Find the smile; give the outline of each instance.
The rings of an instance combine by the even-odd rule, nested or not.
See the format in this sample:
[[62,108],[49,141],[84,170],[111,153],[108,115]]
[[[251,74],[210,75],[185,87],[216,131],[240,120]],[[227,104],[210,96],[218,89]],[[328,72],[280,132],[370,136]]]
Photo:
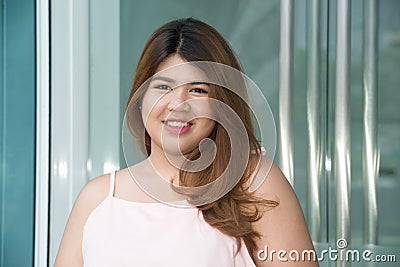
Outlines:
[[171,121],[163,121],[165,128],[168,132],[175,134],[182,134],[186,132],[190,129],[193,124],[194,123],[188,122],[179,121],[175,121],[169,120]]

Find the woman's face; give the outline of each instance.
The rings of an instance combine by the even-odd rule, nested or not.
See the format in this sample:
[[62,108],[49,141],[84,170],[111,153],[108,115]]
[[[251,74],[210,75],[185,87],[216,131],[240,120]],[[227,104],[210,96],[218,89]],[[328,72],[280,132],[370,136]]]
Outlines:
[[179,65],[186,62],[179,55],[174,54],[162,62],[158,67],[155,74],[151,79],[149,86],[142,99],[142,114],[143,122],[147,131],[151,138],[152,152],[156,147],[170,154],[176,155],[183,154],[187,154],[199,146],[200,141],[210,135],[215,125],[211,111],[208,95],[210,88],[205,75],[202,71],[191,64]]

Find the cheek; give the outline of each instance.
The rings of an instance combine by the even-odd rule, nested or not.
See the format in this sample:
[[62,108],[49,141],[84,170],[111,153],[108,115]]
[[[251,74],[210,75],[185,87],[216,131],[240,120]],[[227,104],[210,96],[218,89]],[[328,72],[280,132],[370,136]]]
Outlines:
[[199,119],[199,122],[198,122],[200,130],[201,131],[203,136],[209,136],[214,128],[216,124],[214,120],[203,118],[204,119]]
[[196,116],[204,118],[211,118],[210,120],[216,118],[214,117],[212,109],[211,104],[208,98],[199,98],[201,99],[190,100],[194,102],[190,102],[191,108],[191,109]]
[[163,110],[164,106],[162,99],[161,99],[159,94],[155,94],[150,92],[146,92],[142,100],[142,104],[141,113],[143,122],[146,126],[146,124],[145,120],[147,120],[159,115]]

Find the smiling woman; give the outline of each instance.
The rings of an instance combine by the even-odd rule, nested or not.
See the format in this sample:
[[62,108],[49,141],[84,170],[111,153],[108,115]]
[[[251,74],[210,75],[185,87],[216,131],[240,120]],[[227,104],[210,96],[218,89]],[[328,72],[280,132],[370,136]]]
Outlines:
[[[247,91],[243,76],[236,77],[220,71],[222,67],[241,73],[241,68],[230,46],[214,28],[198,20],[190,18],[171,21],[155,31],[146,44],[140,58],[126,109],[126,125],[133,137],[142,142],[146,159],[125,169],[93,179],[82,190],[74,206],[67,224],[56,261],[56,266],[240,266],[248,267],[261,266],[318,266],[315,259],[299,262],[289,260],[269,262],[257,257],[266,245],[271,250],[301,250],[314,251],[299,203],[290,185],[279,169],[270,160],[262,156],[260,143],[255,136],[250,107],[246,103]],[[160,199],[150,190],[143,191],[144,187],[165,191],[165,198]],[[252,182],[263,181],[255,191],[250,192],[249,188]]]

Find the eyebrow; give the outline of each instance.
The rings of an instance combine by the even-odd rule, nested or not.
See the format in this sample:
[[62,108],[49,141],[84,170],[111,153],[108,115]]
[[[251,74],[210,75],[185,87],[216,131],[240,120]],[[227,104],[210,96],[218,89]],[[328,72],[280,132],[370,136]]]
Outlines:
[[175,83],[175,80],[172,79],[164,76],[154,76],[156,77],[152,77],[151,80],[151,81],[160,80],[167,82],[174,83]]
[[[159,80],[171,83],[175,83],[177,82],[173,79],[168,77],[162,76],[156,76],[152,78],[151,77],[151,82],[154,81]],[[189,82],[184,84],[197,85],[202,85],[202,84],[206,85],[210,85],[210,83],[209,82],[197,81],[192,81],[194,82]]]
[[191,82],[187,84],[194,85],[207,85],[208,86],[212,83],[200,81],[194,81],[196,82]]

